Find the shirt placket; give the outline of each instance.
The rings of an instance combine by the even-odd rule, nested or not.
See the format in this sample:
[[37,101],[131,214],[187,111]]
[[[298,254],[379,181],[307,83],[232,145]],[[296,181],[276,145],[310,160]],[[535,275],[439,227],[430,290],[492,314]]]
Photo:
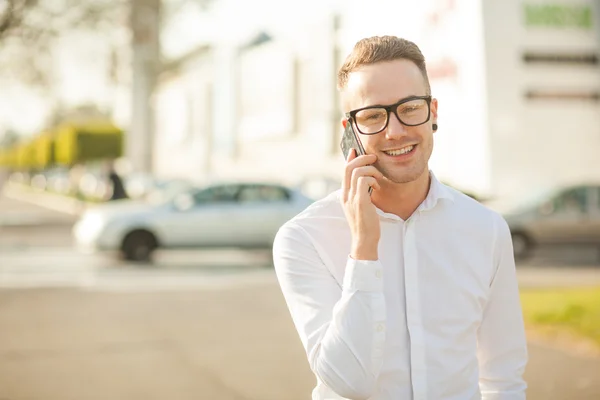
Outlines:
[[410,345],[411,382],[413,391],[413,400],[427,400],[427,387],[425,353],[425,341],[419,295],[418,266],[418,259],[415,230],[415,219],[411,217],[404,225],[404,260],[405,282],[406,304],[406,314]]

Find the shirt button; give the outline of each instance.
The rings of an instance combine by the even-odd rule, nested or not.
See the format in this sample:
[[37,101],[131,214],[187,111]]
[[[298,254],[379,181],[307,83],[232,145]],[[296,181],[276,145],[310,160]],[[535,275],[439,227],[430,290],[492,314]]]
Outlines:
[[385,327],[384,326],[384,325],[380,323],[381,324],[378,324],[376,328],[377,332],[383,332]]
[[381,278],[382,274],[383,273],[379,270],[378,269],[375,273],[375,275],[377,278]]

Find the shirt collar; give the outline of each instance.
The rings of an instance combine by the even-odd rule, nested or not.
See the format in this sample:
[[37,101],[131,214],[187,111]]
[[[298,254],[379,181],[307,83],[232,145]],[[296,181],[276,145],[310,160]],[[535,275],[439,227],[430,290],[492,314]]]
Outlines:
[[[430,176],[430,187],[427,195],[425,199],[417,209],[416,212],[432,210],[435,207],[440,199],[446,199],[454,203],[454,196],[450,189],[439,181],[431,170],[429,170]],[[396,214],[387,213],[377,208],[376,210],[379,215],[385,218],[396,219],[400,219]]]
[[417,210],[424,211],[429,210],[434,208],[437,204],[440,199],[446,199],[454,203],[454,196],[450,189],[445,185],[440,182],[432,171],[429,171],[431,180],[430,184],[430,188],[428,194],[426,198]]

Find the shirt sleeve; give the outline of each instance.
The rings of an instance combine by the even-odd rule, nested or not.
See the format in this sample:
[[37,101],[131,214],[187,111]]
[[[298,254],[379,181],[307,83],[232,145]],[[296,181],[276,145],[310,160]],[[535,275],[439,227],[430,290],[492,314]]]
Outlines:
[[497,215],[494,257],[496,269],[490,287],[490,293],[478,335],[478,356],[480,372],[479,384],[482,395],[482,400],[522,400],[526,398],[525,392],[527,386],[522,376],[528,359],[526,340],[519,294],[511,236],[508,226],[503,218]]
[[309,235],[298,225],[289,222],[279,230],[274,242],[273,253],[276,274],[293,321],[306,352],[311,369],[321,381],[340,396],[353,399],[368,399],[373,393],[382,364],[385,335],[386,310],[383,292],[382,269],[380,261],[357,261],[348,257],[343,283],[341,287],[320,257]]

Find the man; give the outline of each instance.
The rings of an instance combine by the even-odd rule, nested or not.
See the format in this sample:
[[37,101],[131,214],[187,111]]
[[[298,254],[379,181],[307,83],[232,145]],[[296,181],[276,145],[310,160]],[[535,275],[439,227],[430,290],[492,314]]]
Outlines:
[[431,96],[423,54],[413,42],[387,36],[370,38],[359,41],[339,71],[338,83],[346,116],[341,124],[352,123],[368,155],[361,156],[351,153],[346,164],[342,189],[315,203],[280,228],[274,243],[274,263],[281,289],[317,380],[312,399],[431,400],[524,400],[526,385],[521,376],[528,359],[509,228],[502,217],[461,193],[440,183],[428,168],[438,116],[438,101]]

